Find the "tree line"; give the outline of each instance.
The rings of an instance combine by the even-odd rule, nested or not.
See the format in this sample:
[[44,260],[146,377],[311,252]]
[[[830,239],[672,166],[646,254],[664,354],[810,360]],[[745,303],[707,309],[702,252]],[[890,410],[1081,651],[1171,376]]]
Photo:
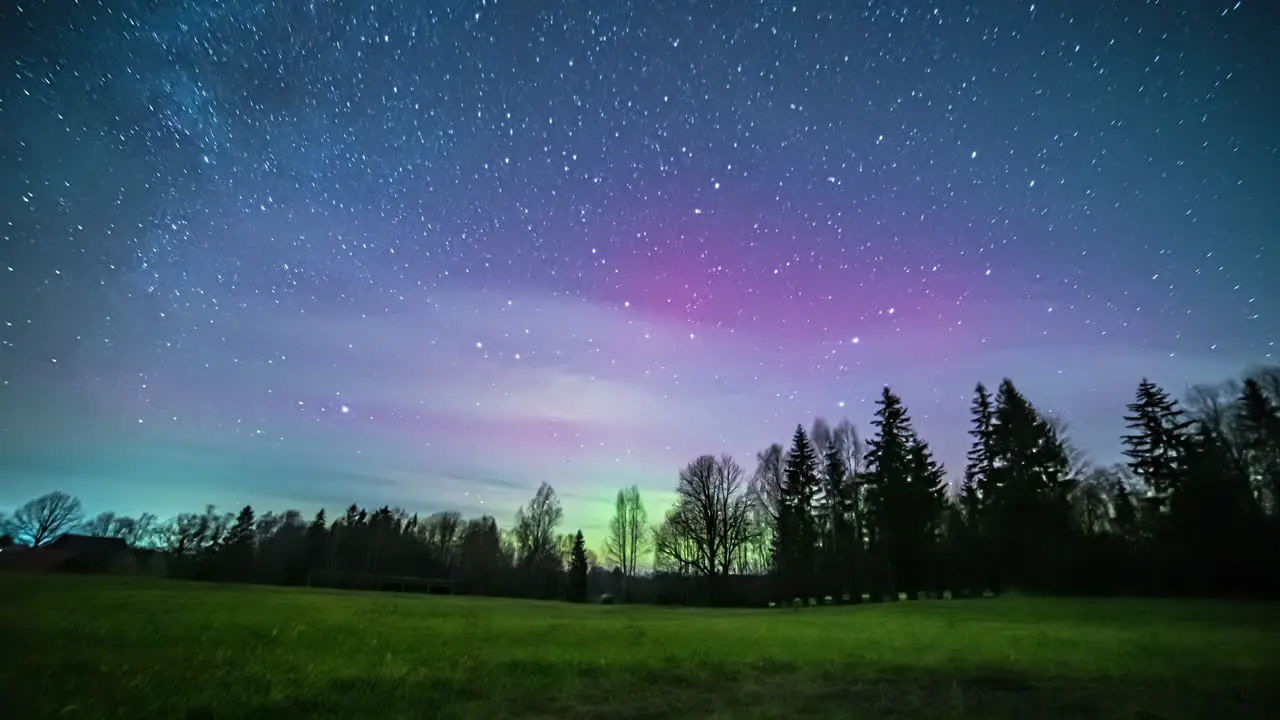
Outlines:
[[884,387],[866,438],[850,423],[798,425],[786,446],[777,443],[759,452],[751,475],[730,455],[697,457],[678,473],[675,504],[651,525],[638,488],[619,490],[600,559],[587,549],[581,533],[562,533],[563,511],[552,486],[544,483],[504,532],[492,516],[466,519],[451,511],[420,517],[397,508],[364,509],[354,504],[331,521],[322,510],[308,521],[296,511],[257,513],[248,505],[235,515],[209,508],[165,521],[103,514],[85,522],[76,499],[58,492],[30,502],[6,521],[0,543],[43,545],[69,530],[123,540],[164,554],[167,575],[183,578],[267,583],[375,586],[388,579],[431,579],[454,592],[582,601],[602,594],[637,601],[740,605],[817,600],[851,602],[931,595],[973,596],[1014,590],[1045,593],[1264,596],[1280,590],[1280,369],[1264,369],[1219,385],[1193,387],[1183,403],[1149,380],[1141,380],[1124,416],[1123,463],[1095,466],[1072,442],[1067,424],[1037,407],[1007,378],[992,392],[980,382],[973,391],[966,466],[953,484],[914,425],[902,397]]

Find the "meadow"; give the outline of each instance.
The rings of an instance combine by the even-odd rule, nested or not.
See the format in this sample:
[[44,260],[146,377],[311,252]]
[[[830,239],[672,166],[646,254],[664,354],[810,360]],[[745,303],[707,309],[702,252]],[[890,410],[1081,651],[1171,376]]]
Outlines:
[[1269,716],[1280,704],[1280,608],[1273,604],[1143,600],[1085,600],[1014,597],[795,609],[725,610],[592,605],[203,584],[117,578],[0,576],[0,716],[16,718],[654,718],[1240,718]]

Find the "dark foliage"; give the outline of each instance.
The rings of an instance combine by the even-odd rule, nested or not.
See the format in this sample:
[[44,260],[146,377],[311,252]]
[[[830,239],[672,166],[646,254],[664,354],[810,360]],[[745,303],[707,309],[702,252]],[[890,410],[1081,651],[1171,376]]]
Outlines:
[[[1037,408],[1006,378],[993,396],[981,383],[974,390],[970,449],[962,476],[949,494],[942,469],[915,430],[902,399],[885,387],[865,447],[847,421],[833,429],[819,419],[810,434],[798,425],[788,451],[776,445],[761,453],[749,484],[732,457],[701,456],[679,472],[676,503],[647,537],[619,530],[609,545],[613,571],[598,568],[581,535],[557,534],[564,514],[552,486],[543,483],[505,534],[493,517],[467,519],[449,511],[422,517],[388,506],[370,510],[353,503],[333,521],[321,509],[309,522],[297,511],[259,513],[247,506],[234,516],[209,507],[162,523],[149,515],[133,518],[104,513],[83,522],[78,499],[57,492],[35,499],[0,521],[0,547],[6,558],[46,551],[64,533],[110,539],[149,553],[137,567],[160,568],[173,578],[515,596],[584,602],[593,596],[657,603],[790,606],[797,596],[803,605],[941,595],[967,597],[1012,590],[1074,594],[1140,594],[1254,597],[1280,593],[1280,370],[1265,370],[1219,387],[1197,386],[1185,407],[1152,381],[1142,379],[1125,416],[1124,465],[1093,467],[1072,446],[1065,424]],[[645,524],[638,489],[619,504],[630,524]],[[635,574],[636,553],[652,547],[654,574]]]
[[588,586],[587,582],[588,570],[588,564],[583,535],[580,529],[576,534],[572,548],[569,569],[569,585],[568,600],[580,603],[586,602],[588,595]]
[[815,450],[803,428],[797,425],[786,461],[778,507],[778,516],[773,534],[773,558],[779,582],[779,597],[812,596],[819,591],[817,555],[819,548],[818,519],[817,513],[820,501],[819,461]]

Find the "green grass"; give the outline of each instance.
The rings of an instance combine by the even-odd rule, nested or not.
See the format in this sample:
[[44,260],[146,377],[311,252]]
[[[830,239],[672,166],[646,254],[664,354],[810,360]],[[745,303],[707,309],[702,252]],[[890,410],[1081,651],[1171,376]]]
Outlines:
[[321,718],[506,718],[931,718],[1239,718],[1268,716],[1278,703],[1280,607],[1264,604],[1012,598],[753,611],[573,605],[475,598],[448,598],[97,578],[0,576],[0,647],[9,648],[0,665],[0,716],[16,718]]

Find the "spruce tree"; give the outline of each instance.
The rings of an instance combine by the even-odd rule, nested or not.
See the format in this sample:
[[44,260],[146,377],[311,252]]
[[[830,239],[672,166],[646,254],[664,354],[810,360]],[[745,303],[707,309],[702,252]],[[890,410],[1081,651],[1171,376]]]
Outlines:
[[998,480],[994,462],[994,406],[992,397],[983,383],[979,382],[975,387],[971,411],[971,427],[968,433],[972,439],[958,497],[958,510],[963,522],[952,522],[949,540],[954,556],[963,558],[964,576],[961,580],[970,593],[980,595],[987,585],[994,583],[992,563],[987,551],[991,544],[992,522],[987,516],[991,508],[990,501],[997,493],[993,484]]
[[774,540],[775,563],[783,588],[794,597],[809,598],[816,594],[817,564],[819,535],[816,511],[822,501],[818,457],[802,426],[797,425],[784,470],[783,486],[780,493],[777,523]]
[[1190,425],[1176,401],[1157,385],[1143,378],[1137,389],[1135,401],[1126,406],[1131,414],[1125,416],[1126,426],[1132,432],[1123,436],[1124,453],[1129,459],[1129,469],[1147,486],[1150,498],[1158,511],[1163,510],[1184,471],[1188,441],[1187,429]]
[[967,518],[971,522],[975,521],[985,497],[992,494],[991,483],[995,481],[994,454],[994,435],[995,413],[992,398],[983,383],[979,382],[975,388],[973,401],[971,405],[971,428],[968,433],[973,439],[971,447],[967,454],[967,460],[962,487],[962,497]]
[[218,554],[224,574],[228,579],[246,581],[251,578],[256,544],[255,513],[251,505],[246,505],[238,514],[233,524],[222,539]]
[[867,513],[871,528],[871,545],[869,549],[874,558],[876,582],[873,595],[887,594],[892,600],[897,598],[902,575],[911,570],[903,566],[912,537],[913,515],[908,485],[911,468],[911,450],[914,440],[909,419],[900,399],[886,386],[877,402],[878,408],[871,424],[876,430],[875,436],[868,442],[867,465]]
[[911,544],[908,550],[911,557],[911,581],[907,589],[913,595],[924,589],[937,589],[940,581],[936,564],[938,553],[937,544],[941,529],[940,524],[947,499],[944,467],[936,462],[927,443],[915,436],[910,449],[910,472],[908,480]]
[[306,532],[306,539],[307,569],[309,573],[328,568],[330,562],[329,551],[329,532],[325,511],[322,507],[316,514]]
[[1034,586],[1053,576],[1053,566],[1062,558],[1050,558],[1051,549],[1061,545],[1062,523],[1067,514],[1066,451],[1052,426],[1009,380],[1004,379],[996,394],[991,440],[989,497],[984,497],[984,527],[994,563],[993,583],[998,587],[1005,585]]
[[575,535],[570,555],[569,572],[569,598],[570,602],[584,603],[587,599],[587,581],[588,565],[583,535],[580,529]]

